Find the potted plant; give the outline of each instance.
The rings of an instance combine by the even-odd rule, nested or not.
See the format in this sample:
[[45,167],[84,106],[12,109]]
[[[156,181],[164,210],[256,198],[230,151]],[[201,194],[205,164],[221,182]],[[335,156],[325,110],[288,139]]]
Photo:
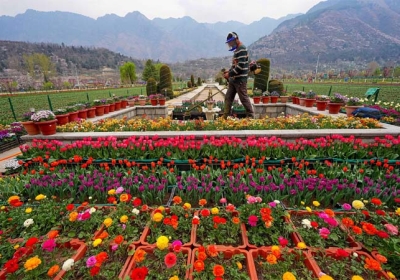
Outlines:
[[299,105],[301,106],[305,106],[306,93],[302,91],[301,91],[297,94],[299,94]]
[[260,89],[255,88],[253,91],[253,100],[254,104],[259,104],[261,99],[262,94],[262,90]]
[[271,103],[277,103],[278,99],[280,96],[279,92],[275,91],[274,91],[270,93]]
[[339,93],[334,93],[333,98],[330,98],[330,102],[328,104],[328,109],[330,114],[338,114],[340,110],[341,106],[345,105],[345,102],[346,104],[348,98],[345,96],[344,96]]
[[103,116],[105,112],[104,111],[105,104],[106,100],[102,100],[96,99],[94,100],[93,101],[93,105],[95,106],[96,110],[95,109],[96,116]]
[[270,93],[267,91],[263,92],[262,95],[261,100],[263,104],[267,104],[269,102],[270,98]]
[[58,126],[59,125],[64,125],[68,123],[69,121],[69,114],[65,108],[59,108],[54,111],[55,116],[56,116]]
[[316,93],[311,90],[310,91],[306,93],[305,97],[306,97],[305,103],[305,107],[313,107],[313,105],[316,99]]
[[157,94],[151,94],[150,96],[149,94],[149,99],[152,106],[156,106],[158,103],[158,98]]
[[139,104],[140,106],[144,106],[146,105],[147,97],[144,95],[139,95],[138,98]]
[[35,109],[31,107],[30,111],[27,112],[22,115],[22,119],[21,123],[28,134],[29,135],[35,135],[40,134],[40,131],[38,126],[31,120],[31,116],[35,113]]
[[320,111],[325,111],[328,103],[329,101],[329,97],[325,95],[317,95],[316,98],[317,110]]
[[287,93],[285,89],[280,95],[280,102],[283,103],[287,103],[287,102],[289,98],[289,96],[287,96]]
[[167,89],[165,89],[164,88],[163,93],[161,93],[157,94],[158,100],[158,104],[162,106],[165,106],[166,99],[167,93]]
[[349,117],[352,116],[352,112],[356,110],[358,108],[363,107],[364,101],[364,100],[357,97],[349,97],[347,100],[345,108],[347,116]]
[[131,107],[133,107],[136,103],[138,101],[138,97],[136,96],[128,96],[127,99],[128,105]]
[[40,130],[43,135],[51,135],[56,133],[56,125],[57,121],[55,115],[52,111],[48,110],[41,110],[37,112],[36,112],[31,116],[31,120],[37,124]]
[[87,118],[94,118],[96,115],[96,109],[97,108],[93,107],[92,103],[88,102],[84,103],[85,107],[87,110]]

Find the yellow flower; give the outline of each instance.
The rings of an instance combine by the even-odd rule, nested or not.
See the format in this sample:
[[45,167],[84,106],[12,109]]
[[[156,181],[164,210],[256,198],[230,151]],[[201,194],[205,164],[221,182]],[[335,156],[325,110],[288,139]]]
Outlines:
[[297,243],[297,248],[302,249],[303,249],[307,248],[306,244],[304,242],[301,242]]
[[41,264],[41,260],[37,257],[39,256],[34,256],[36,257],[33,257],[29,259],[24,263],[24,267],[27,271],[32,270],[38,267]]
[[35,200],[39,201],[44,199],[47,197],[45,195],[41,194],[40,194],[36,196],[35,199]]
[[306,209],[308,212],[312,212],[312,209],[310,207],[306,207]]
[[390,279],[395,279],[396,277],[392,272],[388,271],[387,273]]
[[7,208],[5,206],[1,206],[0,210],[3,210]]
[[27,207],[29,208],[26,208],[25,213],[29,214],[30,213],[32,212],[32,208],[31,207]]
[[99,239],[95,239],[93,242],[93,246],[96,247],[102,243],[102,239],[98,238]]
[[154,214],[152,220],[156,222],[160,222],[163,218],[163,215],[160,213],[158,212]]
[[183,208],[187,210],[191,209],[191,204],[189,203],[184,203]]
[[296,280],[296,277],[290,272],[285,272],[283,275],[282,280]]
[[103,223],[106,227],[110,227],[113,222],[114,221],[110,218],[106,218],[103,222]]
[[156,244],[158,249],[163,250],[167,248],[169,244],[169,239],[165,236],[161,236],[157,238]]
[[395,212],[396,214],[396,215],[400,216],[400,207],[398,208],[397,208]]
[[363,209],[364,207],[364,203],[362,201],[358,200],[354,200],[352,203],[352,207],[356,209]]
[[301,205],[305,205],[305,202],[303,201],[301,201]]
[[115,195],[116,194],[116,190],[114,189],[112,189],[108,191],[108,195]]
[[320,205],[321,204],[317,201],[313,201],[313,205],[316,207],[319,207]]
[[358,275],[353,275],[355,276],[352,276],[351,280],[364,280],[364,278],[362,278],[362,277]]
[[217,215],[219,213],[219,209],[215,207],[211,209],[211,212],[213,215]]
[[8,203],[9,203],[13,200],[20,200],[20,197],[15,195],[8,198]]
[[128,220],[129,219],[127,215],[124,215],[120,217],[120,222],[122,223],[126,223]]
[[236,264],[239,270],[242,270],[243,266],[242,266],[241,262],[237,261]]
[[15,247],[13,247],[15,250],[19,248],[20,247],[17,243],[16,245],[13,246]]
[[334,280],[331,276],[327,275],[322,275],[324,276],[319,277],[319,280]]
[[165,207],[164,206],[160,206],[156,209],[158,209],[163,212],[165,211]]
[[169,278],[169,280],[179,280],[179,277],[175,275],[174,276]]

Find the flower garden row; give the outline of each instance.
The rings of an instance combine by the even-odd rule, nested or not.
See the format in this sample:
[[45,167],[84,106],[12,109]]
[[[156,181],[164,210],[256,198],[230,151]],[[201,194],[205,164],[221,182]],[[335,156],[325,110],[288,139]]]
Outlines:
[[400,221],[400,208],[390,213],[383,202],[377,198],[362,201],[354,200],[351,204],[343,203],[340,212],[322,208],[319,201],[312,201],[308,206],[303,201],[297,210],[287,209],[278,199],[265,204],[260,196],[245,196],[247,203],[237,208],[223,197],[213,208],[205,198],[198,201],[199,209],[194,209],[179,196],[174,196],[169,207],[148,207],[140,197],[133,197],[120,187],[108,190],[108,196],[114,198],[113,206],[98,206],[91,199],[81,204],[71,204],[72,200],[60,200],[56,197],[49,198],[41,194],[26,203],[18,196],[11,196],[0,209],[1,245],[2,252],[0,278],[7,279],[43,279],[48,276],[54,279],[144,279],[211,279],[219,277],[223,279],[344,279],[396,279],[400,271],[400,261],[398,225]]

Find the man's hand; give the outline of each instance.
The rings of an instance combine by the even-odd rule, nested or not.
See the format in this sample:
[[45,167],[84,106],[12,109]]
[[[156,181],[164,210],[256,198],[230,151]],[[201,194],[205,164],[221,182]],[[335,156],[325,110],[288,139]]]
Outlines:
[[225,79],[229,79],[229,71],[224,71],[223,75]]

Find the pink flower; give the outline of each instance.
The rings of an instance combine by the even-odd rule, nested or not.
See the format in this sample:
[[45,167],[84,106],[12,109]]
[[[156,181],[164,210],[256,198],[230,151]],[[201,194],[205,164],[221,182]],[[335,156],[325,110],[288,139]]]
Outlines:
[[322,212],[318,214],[319,217],[325,220],[326,219],[330,217],[325,213]]
[[337,220],[333,218],[329,217],[323,220],[330,226],[333,227],[337,227],[339,224]]
[[88,258],[86,262],[86,265],[89,269],[89,267],[93,267],[97,262],[96,257],[94,256],[92,256]]
[[223,197],[224,198],[221,198],[219,202],[222,204],[227,203],[227,199]]
[[165,256],[164,261],[165,265],[169,268],[173,267],[176,263],[177,259],[176,255],[173,253],[171,252],[169,253]]
[[51,252],[55,249],[56,245],[56,243],[54,239],[50,239],[46,240],[46,241],[42,243],[42,248],[44,251]]
[[124,190],[124,188],[122,187],[118,187],[116,190],[116,194],[119,194],[123,192]]
[[384,225],[387,230],[390,233],[388,234],[394,235],[398,235],[398,228],[392,224],[386,224]]
[[0,230],[0,235],[4,234],[3,233],[3,230]]
[[347,203],[345,203],[342,205],[342,209],[347,211],[351,210],[351,205]]
[[322,238],[327,239],[329,236],[330,232],[327,228],[323,227],[324,228],[319,229],[319,234]]
[[286,247],[288,243],[288,240],[281,236],[278,238],[278,241],[282,247]]
[[248,220],[248,224],[253,227],[255,227],[257,225],[258,217],[254,215],[250,215],[252,216],[249,216]]
[[270,202],[268,203],[271,208],[275,208],[277,204],[274,202]]
[[171,244],[174,252],[178,252],[181,250],[182,242],[180,240],[176,240],[171,243]]
[[111,248],[112,251],[116,251],[118,248],[118,244],[113,244]]
[[253,204],[257,202],[257,201],[256,197],[252,196],[249,196],[247,199],[247,203],[249,204]]

